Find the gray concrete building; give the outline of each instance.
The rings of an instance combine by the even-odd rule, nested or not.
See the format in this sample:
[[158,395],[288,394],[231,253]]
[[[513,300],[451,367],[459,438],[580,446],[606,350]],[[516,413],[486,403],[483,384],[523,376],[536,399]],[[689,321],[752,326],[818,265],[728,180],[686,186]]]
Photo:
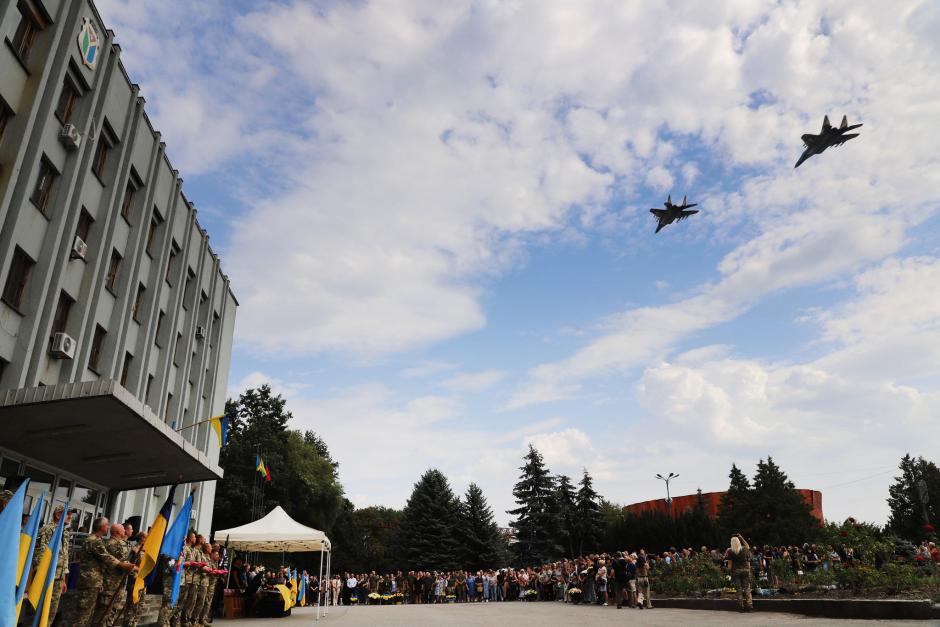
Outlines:
[[181,177],[166,158],[165,146],[144,111],[144,100],[122,65],[119,47],[94,6],[86,0],[13,0],[0,3],[0,190],[0,483],[11,487],[30,477],[29,501],[44,490],[80,509],[72,528],[85,531],[94,516],[103,513],[119,521],[139,515],[146,528],[166,497],[168,485],[178,481],[177,504],[195,489],[194,523],[202,533],[210,530],[216,479],[221,478],[218,439],[206,420],[223,412],[237,302],[191,201],[183,194]]

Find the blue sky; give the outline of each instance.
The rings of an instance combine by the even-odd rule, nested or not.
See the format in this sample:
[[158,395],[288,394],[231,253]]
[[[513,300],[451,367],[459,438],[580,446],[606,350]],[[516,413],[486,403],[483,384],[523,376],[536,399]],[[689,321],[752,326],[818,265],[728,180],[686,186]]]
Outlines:
[[[673,493],[722,490],[732,461],[750,471],[759,458],[774,455],[798,486],[823,490],[826,515],[884,521],[891,472],[904,452],[935,456],[940,400],[940,256],[938,132],[940,125],[940,8],[933,2],[584,2],[324,2],[200,3],[100,0],[101,12],[122,46],[122,59],[142,93],[240,298],[230,391],[269,382],[288,399],[297,427],[321,432],[337,459],[348,496],[357,504],[402,505],[422,470],[436,465],[463,491],[471,480],[481,484],[502,523],[524,449],[534,442],[555,472],[577,475],[587,467],[606,497],[621,504],[662,496],[655,472],[680,472]],[[817,132],[824,114],[864,122],[860,138],[793,169],[804,132]],[[648,212],[670,194],[700,203],[701,214],[656,234]]]

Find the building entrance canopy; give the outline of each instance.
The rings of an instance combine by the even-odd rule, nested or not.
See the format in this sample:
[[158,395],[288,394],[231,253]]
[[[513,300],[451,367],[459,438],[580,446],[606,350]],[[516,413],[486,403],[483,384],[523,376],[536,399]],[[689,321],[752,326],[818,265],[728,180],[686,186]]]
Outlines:
[[44,463],[109,488],[123,490],[184,482],[222,479],[222,470],[159,418],[139,400],[113,380],[87,382],[11,390],[0,392],[0,445]]

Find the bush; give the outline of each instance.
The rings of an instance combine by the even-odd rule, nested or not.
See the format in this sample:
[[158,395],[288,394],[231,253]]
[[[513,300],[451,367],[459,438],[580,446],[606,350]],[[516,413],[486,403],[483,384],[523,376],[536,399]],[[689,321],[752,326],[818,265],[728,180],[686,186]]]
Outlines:
[[837,583],[841,588],[851,590],[856,593],[860,593],[864,589],[881,587],[886,585],[887,579],[884,573],[870,566],[864,565],[852,568],[841,568],[835,572],[835,579]]
[[703,594],[708,590],[725,587],[726,579],[725,574],[717,564],[711,559],[710,555],[700,553],[677,564],[658,564],[653,574],[653,586],[657,593],[666,594],[692,595]]

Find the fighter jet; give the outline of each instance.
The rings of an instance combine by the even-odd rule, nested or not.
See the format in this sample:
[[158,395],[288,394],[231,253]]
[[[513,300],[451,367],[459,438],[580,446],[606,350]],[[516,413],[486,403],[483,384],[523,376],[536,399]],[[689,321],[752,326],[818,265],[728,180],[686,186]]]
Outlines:
[[839,128],[832,127],[826,115],[823,122],[822,129],[819,135],[807,134],[802,135],[802,139],[806,148],[794,167],[799,167],[805,160],[814,155],[820,154],[828,148],[834,146],[838,146],[849,140],[858,136],[860,134],[847,134],[847,132],[862,126],[862,123],[849,126],[845,115]]
[[671,195],[669,195],[666,200],[664,209],[654,208],[649,211],[658,219],[658,225],[655,232],[657,233],[666,226],[674,222],[683,220],[694,214],[698,213],[698,210],[687,210],[691,207],[697,206],[697,204],[691,204],[687,203],[687,199],[684,195],[681,205],[674,205],[671,200]]

